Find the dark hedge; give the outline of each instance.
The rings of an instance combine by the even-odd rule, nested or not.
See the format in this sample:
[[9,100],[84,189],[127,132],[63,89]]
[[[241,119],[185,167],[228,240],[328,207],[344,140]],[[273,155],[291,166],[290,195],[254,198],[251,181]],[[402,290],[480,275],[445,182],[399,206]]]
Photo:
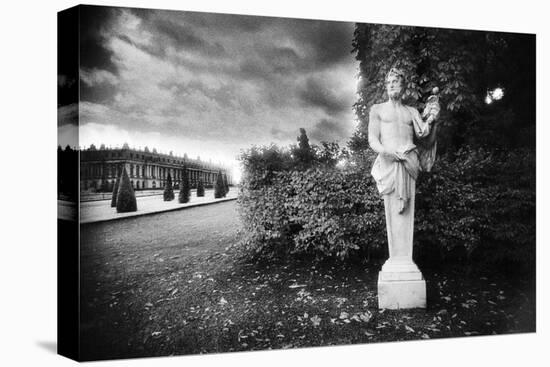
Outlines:
[[[387,245],[383,204],[370,175],[370,163],[342,168],[317,165],[305,171],[293,170],[292,155],[282,148],[271,146],[261,148],[255,147],[241,154],[241,160],[245,169],[238,199],[239,210],[247,236],[240,245],[246,255],[258,258],[267,258],[288,254],[312,255],[318,258],[336,257],[343,259],[353,257],[369,257],[370,253],[384,254]],[[440,261],[462,254],[463,260],[474,260],[495,264],[518,264],[529,266],[534,263],[535,243],[535,153],[527,148],[506,152],[492,152],[481,149],[462,149],[452,156],[439,157],[432,173],[422,173],[417,183],[415,223],[415,256]]]

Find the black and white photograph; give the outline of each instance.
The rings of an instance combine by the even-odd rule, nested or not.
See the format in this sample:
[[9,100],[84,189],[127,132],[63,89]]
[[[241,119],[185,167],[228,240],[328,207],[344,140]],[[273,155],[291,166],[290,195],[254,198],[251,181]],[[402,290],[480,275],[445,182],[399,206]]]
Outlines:
[[[82,361],[272,350],[499,335],[536,332],[536,34],[185,11],[82,5],[58,13],[58,229],[64,233],[58,247],[78,244],[71,257],[78,266],[78,283],[62,282],[60,289],[79,289],[72,297],[78,308],[76,339],[57,341],[62,354]],[[59,320],[62,337],[66,320]]]

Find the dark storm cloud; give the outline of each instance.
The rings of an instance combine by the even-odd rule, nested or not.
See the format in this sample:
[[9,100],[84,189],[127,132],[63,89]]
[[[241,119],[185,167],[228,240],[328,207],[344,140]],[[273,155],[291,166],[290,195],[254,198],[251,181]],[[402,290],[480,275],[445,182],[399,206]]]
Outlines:
[[342,125],[351,125],[355,85],[355,62],[349,52],[353,30],[353,23],[186,12],[117,8],[97,16],[104,21],[88,21],[86,26],[92,29],[86,36],[93,49],[99,50],[97,56],[86,64],[81,84],[81,99],[85,101],[81,121],[89,127],[84,131],[95,137],[109,132],[113,145],[122,144],[113,137],[134,138],[138,145],[150,144],[145,139],[149,136],[174,143],[175,139],[201,141],[205,139],[219,145],[229,141],[235,146],[276,143],[286,145],[296,141],[297,126],[303,126],[314,140],[344,139],[347,131]]
[[311,139],[318,141],[330,141],[339,140],[346,136],[346,129],[342,123],[335,120],[323,119],[318,122],[308,134]]
[[309,78],[300,91],[300,98],[307,104],[316,107],[321,107],[328,115],[336,115],[341,113],[350,108],[350,101],[344,97],[339,96],[331,89],[331,85],[318,78]]
[[78,114],[79,112],[78,107],[78,103],[77,103],[67,105],[58,107],[57,111],[58,119],[58,127],[66,125],[73,125],[78,126]]
[[172,46],[178,50],[186,50],[190,49],[201,52],[208,56],[219,56],[224,55],[225,51],[222,45],[218,43],[212,43],[196,34],[192,27],[184,23],[178,23],[170,20],[156,19],[152,21],[150,30],[157,36],[156,43],[164,47],[165,49],[167,44]]
[[105,44],[105,34],[111,27],[116,16],[120,13],[120,9],[100,6],[91,6],[83,5],[80,10],[80,61],[82,67],[96,68],[110,71],[116,75],[118,69],[112,60],[113,53]]
[[353,28],[352,23],[336,22],[328,22],[316,21],[310,32],[304,32],[305,42],[311,44],[314,51],[313,57],[315,61],[316,66],[321,67],[325,67],[333,65],[347,58],[351,57],[351,51],[350,32]]

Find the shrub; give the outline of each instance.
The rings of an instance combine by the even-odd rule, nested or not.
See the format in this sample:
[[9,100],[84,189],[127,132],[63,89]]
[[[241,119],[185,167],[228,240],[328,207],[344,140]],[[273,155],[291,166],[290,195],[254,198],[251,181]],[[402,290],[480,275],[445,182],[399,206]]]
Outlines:
[[164,190],[163,195],[164,201],[170,201],[174,199],[175,197],[173,190],[173,187],[171,175],[168,173],[167,179]]
[[113,191],[112,194],[111,207],[116,207],[117,205],[117,195],[120,182],[120,176],[118,176],[114,185]]
[[183,175],[179,185],[179,192],[178,199],[179,203],[185,203],[189,202],[190,198],[190,186],[188,177],[187,170],[185,167],[183,170]]
[[345,258],[362,249],[366,255],[370,249],[379,249],[385,242],[385,229],[383,219],[383,207],[373,182],[362,170],[346,171],[313,168],[304,172],[294,171],[276,173],[272,185],[253,190],[243,184],[238,199],[239,211],[246,230],[247,236],[241,245],[253,256],[268,257],[284,254],[310,254],[319,258],[330,257]]
[[204,197],[205,195],[205,190],[204,185],[201,179],[199,179],[197,186],[197,197]]
[[[319,258],[334,257],[345,258],[367,255],[372,252],[386,253],[387,243],[383,202],[370,175],[371,160],[367,165],[350,166],[343,170],[321,164],[302,172],[292,169],[270,170],[274,168],[292,167],[292,159],[287,161],[284,150],[273,146],[266,148],[254,148],[240,155],[245,170],[238,198],[239,213],[245,228],[246,237],[240,244],[245,254],[259,258],[268,258],[285,254],[313,255]],[[415,257],[430,257],[442,260],[449,259],[457,253],[464,253],[464,260],[474,260],[485,265],[515,266],[522,265],[527,268],[534,263],[535,245],[535,159],[533,150],[524,149],[506,152],[464,148],[454,155],[439,157],[431,173],[422,173],[417,182],[415,221]]]
[[488,265],[506,266],[513,263],[527,267],[534,263],[535,247],[535,159],[534,152],[528,149],[520,149],[512,151],[490,151],[481,148],[459,150],[454,157],[444,157],[438,160],[431,174],[422,176],[417,187],[417,212],[415,220],[415,239],[420,250],[424,247],[438,247],[442,257],[452,253],[463,253],[466,260],[473,260]]
[[226,195],[229,191],[229,187],[227,177],[227,176],[224,172],[223,177],[224,194],[225,197]]
[[221,170],[220,170],[217,175],[217,180],[216,178],[214,197],[217,198],[221,198],[225,196],[225,189],[222,175]]
[[125,168],[123,168],[117,195],[117,203],[116,207],[118,212],[132,212],[137,211],[137,204],[135,194],[131,184]]

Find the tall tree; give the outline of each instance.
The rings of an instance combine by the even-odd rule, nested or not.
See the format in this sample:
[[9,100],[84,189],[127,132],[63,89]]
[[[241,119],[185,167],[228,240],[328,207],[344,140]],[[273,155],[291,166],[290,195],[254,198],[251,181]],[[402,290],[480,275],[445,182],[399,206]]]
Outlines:
[[293,153],[296,158],[297,164],[297,168],[302,170],[306,170],[312,166],[314,158],[314,154],[312,149],[309,143],[309,139],[304,128],[300,128],[300,134],[297,138],[298,143],[298,147],[293,150]]

